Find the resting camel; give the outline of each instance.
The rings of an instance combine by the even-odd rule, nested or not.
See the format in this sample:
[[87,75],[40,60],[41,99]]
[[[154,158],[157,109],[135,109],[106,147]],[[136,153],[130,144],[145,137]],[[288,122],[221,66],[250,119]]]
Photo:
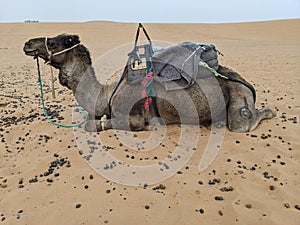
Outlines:
[[[24,50],[25,54],[29,56],[39,57],[43,59],[51,65],[59,70],[58,76],[60,84],[72,90],[78,103],[89,113],[89,119],[85,126],[86,131],[99,131],[109,129],[114,129],[140,131],[145,129],[145,126],[154,119],[156,115],[152,106],[149,111],[144,109],[144,105],[145,99],[141,97],[144,87],[139,83],[134,85],[128,84],[125,78],[112,100],[112,113],[104,122],[99,119],[104,115],[110,115],[109,100],[116,85],[116,82],[108,84],[100,84],[96,78],[89,51],[84,45],[80,44],[79,36],[75,35],[62,34],[52,38],[41,37],[32,39],[25,43]],[[249,132],[254,130],[263,119],[270,119],[276,115],[274,111],[269,108],[265,107],[259,110],[255,109],[255,91],[253,87],[237,73],[228,68],[220,65],[217,72],[229,78],[228,80],[214,76],[199,80],[195,84],[188,88],[182,90],[170,91],[166,91],[160,83],[153,81],[157,95],[157,106],[161,119],[166,125],[171,124],[199,124],[203,125],[214,124],[218,125],[227,124],[230,131],[237,132]]]

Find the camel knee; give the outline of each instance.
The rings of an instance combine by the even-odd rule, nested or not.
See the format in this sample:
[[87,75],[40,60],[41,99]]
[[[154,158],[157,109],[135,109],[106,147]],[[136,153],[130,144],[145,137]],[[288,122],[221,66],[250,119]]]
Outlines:
[[89,120],[85,123],[85,127],[84,128],[86,132],[97,132],[101,130],[100,125],[100,121],[98,120]]
[[143,116],[139,115],[132,115],[134,116],[130,116],[130,130],[135,131],[140,131],[144,130],[145,125],[145,121]]

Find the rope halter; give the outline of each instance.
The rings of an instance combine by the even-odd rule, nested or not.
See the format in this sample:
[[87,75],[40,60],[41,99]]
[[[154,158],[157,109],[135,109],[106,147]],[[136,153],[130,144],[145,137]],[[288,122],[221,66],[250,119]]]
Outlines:
[[52,58],[55,56],[59,55],[63,53],[73,49],[79,45],[81,43],[78,43],[69,48],[63,50],[55,53],[53,53],[49,50],[47,42],[48,38],[46,36],[45,39],[45,46],[48,56],[49,63],[50,63]]

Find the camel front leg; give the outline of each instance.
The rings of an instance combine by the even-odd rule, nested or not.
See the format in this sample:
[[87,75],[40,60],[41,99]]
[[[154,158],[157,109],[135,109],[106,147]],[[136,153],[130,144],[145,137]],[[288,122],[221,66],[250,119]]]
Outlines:
[[103,119],[103,116],[101,120],[88,120],[85,126],[85,130],[88,132],[97,132],[110,129],[124,130],[139,131],[144,130],[145,124],[144,118],[140,115],[131,115],[128,121],[128,117],[120,117],[109,119]]

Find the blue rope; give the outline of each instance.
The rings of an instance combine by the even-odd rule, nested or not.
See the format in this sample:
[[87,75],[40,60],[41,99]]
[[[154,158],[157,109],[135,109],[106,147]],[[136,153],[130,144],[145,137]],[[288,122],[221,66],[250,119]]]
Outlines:
[[82,122],[76,123],[69,125],[58,123],[51,119],[47,113],[47,112],[44,101],[43,88],[40,72],[40,69],[38,57],[36,57],[37,62],[38,76],[38,81],[40,89],[40,94],[43,110],[44,115],[48,121],[52,124],[60,127],[69,128],[78,127],[85,123],[88,119],[88,114],[81,108],[78,109],[78,112],[84,116],[84,120]]

